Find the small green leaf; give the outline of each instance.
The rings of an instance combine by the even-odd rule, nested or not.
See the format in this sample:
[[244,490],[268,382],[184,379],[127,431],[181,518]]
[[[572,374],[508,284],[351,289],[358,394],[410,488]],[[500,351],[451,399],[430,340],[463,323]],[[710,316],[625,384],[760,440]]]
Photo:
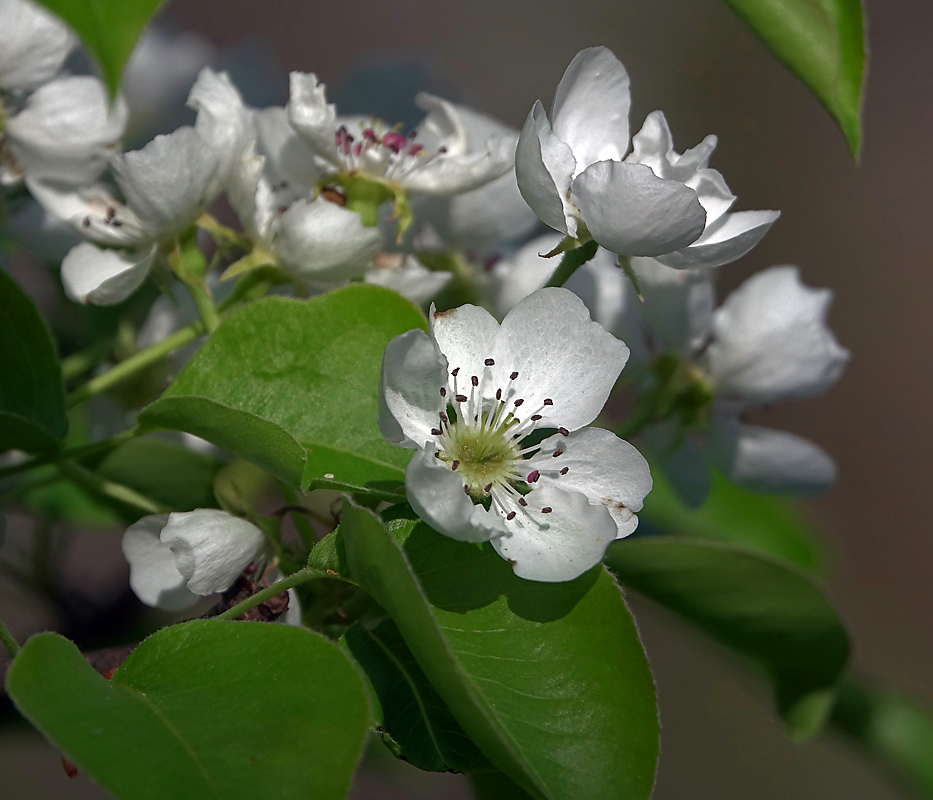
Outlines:
[[733,9],[789,68],[793,70],[817,96],[840,126],[854,158],[858,159],[862,136],[861,119],[862,97],[867,58],[867,44],[863,11],[861,0],[725,0]]
[[639,518],[662,529],[665,533],[699,537],[729,542],[788,560],[809,571],[822,573],[826,560],[824,550],[817,534],[791,503],[785,500],[749,491],[737,486],[717,472],[714,477],[712,490],[703,505],[697,509],[688,508],[678,498],[661,470],[652,470],[654,484]]
[[67,430],[64,389],[57,353],[48,329],[34,304],[5,271],[0,268],[0,453],[13,448],[35,453],[52,450],[60,445]]
[[304,302],[285,298],[269,298],[250,304],[221,325],[162,396],[139,415],[143,425],[189,431],[260,466],[294,488],[305,488],[313,481],[331,480],[386,489],[398,487],[412,452],[388,445],[377,426],[377,396],[382,358],[388,341],[409,329],[426,327],[424,317],[413,304],[391,291],[376,286],[353,285]]
[[848,660],[849,642],[845,627],[822,592],[805,573],[782,561],[727,543],[664,536],[620,541],[610,546],[605,562],[624,586],[630,587],[692,623],[715,640],[757,661],[770,675],[775,685],[778,707],[793,734],[802,739],[814,734],[822,725],[832,705],[834,688]]
[[619,589],[601,566],[570,582],[551,584],[520,580],[489,545],[463,543],[442,536],[417,519],[400,518],[391,523],[389,531],[373,513],[345,501],[339,535],[344,539],[347,561],[353,578],[389,612],[412,654],[461,727],[495,766],[535,797],[634,800],[651,796],[657,759],[659,729],[652,676],[632,618]]
[[372,631],[357,623],[347,630],[343,638],[347,648],[369,678],[381,708],[381,733],[389,737],[399,750],[398,754],[414,766],[427,771],[470,771],[480,768],[490,768],[485,758],[456,722],[406,646],[396,625],[390,620],[384,620]]
[[195,621],[161,630],[140,645],[108,682],[98,675],[70,642],[52,633],[39,634],[28,641],[8,672],[7,690],[19,710],[84,772],[122,800],[251,800],[255,798],[344,798],[363,745],[369,721],[368,698],[361,674],[339,647],[311,631],[277,624]]
[[832,713],[831,723],[868,754],[885,766],[892,767],[906,786],[923,797],[933,797],[933,712],[919,703],[896,691],[848,679],[842,685]]
[[112,95],[116,94],[120,84],[124,68],[141,34],[164,0],[37,0],[66,21],[79,35],[84,45],[99,63],[106,83]]

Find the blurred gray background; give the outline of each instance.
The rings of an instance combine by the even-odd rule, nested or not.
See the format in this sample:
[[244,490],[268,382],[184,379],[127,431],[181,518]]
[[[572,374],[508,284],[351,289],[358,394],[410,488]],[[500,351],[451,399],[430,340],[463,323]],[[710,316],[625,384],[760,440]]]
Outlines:
[[[680,151],[715,132],[721,141],[712,162],[739,197],[736,209],[779,208],[784,214],[755,252],[721,272],[723,293],[755,269],[782,263],[799,264],[805,284],[831,287],[837,295],[830,324],[854,358],[838,388],[823,398],[761,412],[759,421],[813,438],[837,458],[841,477],[835,490],[806,508],[827,533],[833,564],[829,590],[853,632],[856,664],[933,700],[933,582],[933,542],[929,521],[932,438],[930,353],[933,333],[930,256],[933,114],[933,5],[919,0],[869,4],[871,49],[862,164],[854,165],[839,131],[814,98],[753,36],[720,0],[585,0],[573,4],[554,0],[449,2],[354,0],[335,4],[294,0],[174,0],[167,15],[218,46],[249,39],[263,43],[272,64],[287,70],[314,71],[326,82],[346,81],[361,65],[408,58],[422,65],[434,88],[519,127],[535,98],[549,104],[560,75],[579,48],[606,44],[623,60],[632,78],[634,130],[653,108],[664,109]],[[767,688],[690,631],[636,598],[635,607],[659,686],[663,732],[657,800],[732,798],[823,800],[881,800],[902,795],[831,737],[801,747],[788,741],[774,720]],[[0,742],[0,774],[21,776],[22,797],[102,797],[84,777],[67,782],[51,749],[7,731]],[[403,765],[376,766],[360,776],[354,796],[392,798],[468,797],[462,778],[419,774]],[[275,96],[286,97],[284,79]]]

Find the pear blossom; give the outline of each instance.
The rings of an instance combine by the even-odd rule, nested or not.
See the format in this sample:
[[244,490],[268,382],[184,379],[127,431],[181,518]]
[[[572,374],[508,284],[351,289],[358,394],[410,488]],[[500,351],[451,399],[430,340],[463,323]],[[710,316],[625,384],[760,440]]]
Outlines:
[[77,44],[77,39],[60,18],[30,0],[0,0],[0,89],[7,91],[30,90],[49,82],[60,70],[65,60]]
[[645,295],[645,309],[659,296],[653,318],[646,327],[652,341],[647,349],[680,359],[685,392],[693,392],[694,401],[680,407],[681,418],[672,417],[649,429],[649,436],[679,494],[691,505],[700,505],[711,486],[710,464],[720,468],[734,483],[758,491],[808,495],[822,492],[835,481],[836,469],[832,458],[818,446],[796,435],[743,422],[744,413],[785,400],[821,395],[839,379],[850,357],[825,324],[833,293],[827,289],[810,289],[802,284],[797,267],[776,266],[751,276],[715,310],[709,278],[674,270],[646,258],[632,261]]
[[365,272],[363,282],[391,289],[419,305],[425,305],[447,285],[454,276],[450,271],[432,271],[421,264],[414,256],[394,253],[380,253],[374,258],[372,267]]
[[394,198],[400,238],[411,222],[408,194],[421,194],[443,197],[475,189],[504,174],[513,164],[514,146],[500,136],[491,136],[479,147],[472,147],[466,128],[456,107],[443,99],[424,93],[418,95],[415,102],[428,113],[422,123],[407,135],[376,118],[338,117],[335,105],[327,103],[324,87],[315,74],[291,73],[288,117],[293,127],[304,139],[324,174],[322,179],[341,185],[347,193],[349,205],[365,215],[366,224],[378,224],[377,210],[381,203]]
[[106,305],[122,301],[144,280],[161,244],[171,240],[192,223],[213,197],[212,183],[219,164],[217,156],[193,127],[182,127],[170,134],[157,136],[142,149],[115,156],[111,162],[112,172],[127,202],[119,202],[101,184],[70,190],[39,183],[30,183],[30,190],[49,213],[68,222],[76,231],[97,244],[120,249],[104,250],[92,243],[84,243],[72,249],[62,262],[62,278],[67,295],[75,301]]
[[[247,567],[258,561],[265,561],[265,538],[258,528],[246,520],[216,509],[198,509],[194,511],[146,516],[129,527],[124,534],[121,547],[130,567],[130,586],[139,599],[147,605],[170,611],[184,610],[195,604],[200,597],[224,591],[231,587]],[[300,624],[300,610],[295,593],[289,590],[290,601],[284,620],[289,624]],[[272,580],[281,579],[281,573],[276,570]]]
[[[464,541],[489,541],[521,578],[553,582],[571,580],[598,563],[610,542],[631,533],[652,481],[646,462],[635,448],[607,431],[586,426],[597,417],[628,357],[628,347],[591,320],[582,302],[568,290],[549,288],[536,291],[513,308],[500,325],[488,311],[472,305],[430,315],[430,332],[414,330],[395,338],[387,347],[381,370],[379,428],[390,443],[416,450],[405,473],[408,500],[422,519],[443,534]],[[529,437],[537,431],[552,434],[540,441]]]
[[540,101],[536,102],[526,120],[517,146],[515,168],[521,194],[542,221],[571,239],[594,240],[608,250],[623,256],[653,256],[675,268],[721,266],[741,256],[755,246],[779,214],[773,211],[730,213],[729,209],[735,200],[720,173],[707,166],[717,140],[712,135],[684,154],[676,153],[663,113],[654,111],[630,143],[628,115],[630,108],[629,78],[624,67],[607,48],[599,47],[582,50],[572,61],[558,86],[549,118]]

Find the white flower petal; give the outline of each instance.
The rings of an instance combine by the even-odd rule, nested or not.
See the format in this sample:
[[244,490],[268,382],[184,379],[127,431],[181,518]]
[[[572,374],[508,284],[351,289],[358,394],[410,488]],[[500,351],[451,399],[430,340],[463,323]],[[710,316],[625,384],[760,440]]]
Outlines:
[[475,152],[462,155],[440,154],[421,164],[416,164],[417,168],[397,179],[409,191],[438,196],[447,196],[476,189],[501,176],[511,169],[514,159],[514,147],[509,141],[499,138],[492,138],[486,142],[485,152]]
[[178,571],[186,578],[188,590],[199,595],[207,595],[227,589],[245,568],[254,560],[264,544],[263,534],[256,526],[246,520],[216,509],[200,509],[190,512],[172,513],[161,533],[161,542],[171,548]]
[[560,257],[544,258],[543,255],[554,249],[564,237],[556,233],[549,233],[532,240],[521,247],[510,257],[500,259],[493,267],[490,290],[494,309],[500,317],[505,315],[520,301],[535,291],[544,287],[560,263]]
[[446,406],[439,390],[447,385],[447,361],[438,348],[436,342],[420,330],[413,330],[394,338],[388,345],[383,360],[380,380],[378,421],[381,433],[390,443],[405,447],[421,447],[434,439],[430,431],[438,426],[438,414]]
[[[524,401],[517,417],[524,419],[535,414],[541,414],[540,427],[565,427],[573,431],[592,422],[603,407],[629,355],[628,347],[592,320],[584,303],[574,293],[562,288],[546,288],[535,292],[515,306],[504,319],[495,340],[493,351],[492,388],[511,386],[506,396],[513,402],[518,397]],[[510,381],[510,373],[519,372],[515,381]]]
[[367,227],[363,225],[359,214],[320,197],[312,202],[296,201],[279,218],[277,230],[273,243],[284,269],[297,279],[320,285],[346,282],[363,274],[383,245],[379,227]]
[[[448,244],[481,256],[506,241],[522,239],[538,225],[538,218],[521,197],[512,167],[506,173],[480,188],[454,195],[444,200],[429,198],[414,207],[416,219],[430,224]],[[492,118],[467,107],[455,106],[459,119],[466,133],[468,150],[479,150],[491,137],[499,137],[508,143],[512,156],[511,161],[514,166],[514,152],[518,139],[518,131]]]
[[312,151],[334,168],[340,167],[335,136],[338,125],[335,105],[327,103],[324,85],[318,81],[316,75],[296,72],[291,72],[290,77],[290,99],[286,108],[290,122],[294,128],[305,140]]
[[323,173],[311,150],[303,139],[291,125],[285,107],[270,107],[265,109],[254,111],[252,119],[257,136],[256,146],[259,154],[265,157],[272,184],[281,184],[284,180],[293,191],[300,193],[312,189]]
[[452,272],[431,270],[425,267],[412,256],[404,257],[403,263],[397,267],[385,267],[377,265],[367,271],[363,278],[365,283],[379,285],[393,290],[420,306],[426,304],[446,286],[453,277]]
[[656,175],[662,178],[687,183],[696,178],[698,171],[707,170],[709,159],[717,144],[717,138],[713,135],[709,135],[698,145],[680,154],[675,151],[669,126],[662,111],[654,111],[647,116],[642,128],[632,139],[633,151],[625,160],[630,163],[636,163],[648,165]]
[[122,302],[140,286],[148,274],[156,248],[136,253],[101,249],[90,243],[82,243],[71,249],[62,262],[62,280],[67,296],[77,302],[104,306]]
[[212,198],[210,194],[213,179],[218,167],[218,161],[211,148],[192,127],[181,127],[170,134],[157,136],[141,150],[133,151],[114,157],[112,167],[116,179],[130,206],[143,224],[158,236],[177,233],[189,224]]
[[[448,362],[448,372],[459,369],[456,383],[460,391],[469,395],[470,380],[471,376],[482,376],[485,368],[484,361],[492,356],[495,338],[499,330],[499,324],[491,314],[481,307],[467,304],[446,312],[429,314],[431,333]],[[450,379],[451,386],[454,379]]]
[[713,283],[708,273],[700,270],[679,270],[671,268],[655,259],[647,258],[634,258],[632,265],[645,299],[638,309],[648,326],[652,343],[652,349],[656,352],[668,352],[684,357],[689,357],[708,340],[712,324],[712,315],[715,303],[715,293]]
[[[606,506],[591,504],[583,494],[547,485],[533,491],[525,497],[529,507],[509,524],[509,534],[492,540],[493,546],[500,555],[511,562],[516,575],[525,579],[546,582],[561,582],[574,579],[600,562],[608,545],[616,538],[617,526]],[[541,513],[541,508],[553,508],[551,513]]]
[[544,223],[557,230],[572,236],[577,236],[577,222],[576,211],[569,199],[570,189],[575,167],[575,161],[571,149],[554,134],[540,101],[536,101],[524,124],[515,153],[515,168],[518,187],[524,200]]
[[198,597],[186,588],[186,579],[177,569],[174,557],[169,547],[160,541],[160,532],[169,519],[167,514],[144,517],[129,527],[122,538],[122,552],[130,567],[130,587],[140,600],[147,605],[170,611],[178,611],[189,607],[197,601]]
[[33,180],[27,176],[26,184],[31,194],[51,216],[68,224],[83,237],[105,245],[118,246],[135,246],[152,240],[151,232],[143,227],[133,212],[115,199],[99,184],[77,189],[57,186]]
[[440,533],[461,541],[480,542],[502,535],[505,531],[504,522],[497,513],[487,511],[483,506],[474,504],[464,491],[463,481],[434,455],[434,447],[425,447],[416,452],[407,468],[405,481],[408,500],[418,516]]
[[415,128],[415,140],[423,145],[429,153],[445,147],[447,153],[454,155],[465,155],[471,150],[466,129],[462,121],[459,107],[443,98],[422,91],[415,98],[415,105],[428,114]]
[[65,76],[57,79],[41,87],[30,95],[23,110],[6,121],[6,131],[10,147],[21,168],[35,180],[81,185],[93,182],[105,169],[123,134],[127,119],[127,107],[122,97],[112,104],[104,86],[98,79],[87,76]]
[[65,60],[78,41],[61,19],[35,3],[24,0],[0,0],[0,88],[7,90],[17,90],[32,89],[51,80],[61,68]]
[[659,256],[658,260],[669,266],[681,269],[704,267],[711,268],[728,264],[744,255],[756,246],[780,215],[780,211],[745,211],[726,214],[719,225],[710,227],[691,245],[680,250]]
[[714,339],[707,352],[709,370],[719,393],[733,397],[744,406],[765,404],[784,399],[810,397],[824,392],[838,380],[850,357],[849,352],[841,347],[826,324],[826,318],[832,299],[832,291],[811,289],[802,285],[797,267],[780,265],[760,272],[748,279],[726,299],[713,318]]
[[625,68],[612,52],[603,46],[581,50],[571,62],[558,85],[550,117],[554,132],[560,140],[571,147],[576,164],[574,177],[590,165],[599,161],[610,160],[621,161],[629,146],[630,81]]
[[569,437],[558,434],[541,441],[540,450],[528,462],[530,468],[541,472],[536,486],[554,486],[563,490],[578,492],[586,496],[590,503],[602,505],[608,509],[617,527],[616,539],[626,536],[635,531],[638,521],[636,516],[652,486],[652,480],[647,462],[635,447],[606,430],[595,428],[587,428],[570,433]]
[[590,166],[574,180],[572,190],[573,197],[592,236],[603,247],[620,255],[639,256],[654,256],[682,248],[696,240],[704,229],[706,215],[694,191],[682,183],[658,178],[648,166],[612,161],[603,161]]
[[716,421],[711,431],[711,449],[717,464],[734,483],[754,491],[792,494],[802,496],[816,495],[826,490],[835,482],[837,472],[834,461],[824,450],[808,440],[790,433],[761,427],[742,424],[732,419]]
[[209,146],[219,165],[208,193],[213,197],[225,189],[255,139],[255,135],[247,109],[239,92],[225,72],[216,72],[208,67],[200,71],[185,104],[198,112],[194,128]]

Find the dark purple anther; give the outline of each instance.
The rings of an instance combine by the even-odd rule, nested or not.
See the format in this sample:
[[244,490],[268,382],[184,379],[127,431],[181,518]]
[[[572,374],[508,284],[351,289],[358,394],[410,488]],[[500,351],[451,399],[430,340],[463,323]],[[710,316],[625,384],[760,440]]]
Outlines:
[[569,430],[563,427],[558,427],[558,432],[562,435],[566,437],[569,436]]
[[552,406],[553,404],[553,400],[549,398],[546,398],[542,403],[546,406]]
[[471,376],[471,382],[474,387],[478,387],[479,380],[477,376]]
[[502,393],[501,389],[497,389],[496,394],[496,399],[497,401],[501,401]]
[[557,449],[552,453],[552,457],[556,458],[562,455],[564,451],[560,449]]
[[465,395],[459,394],[455,396],[455,400],[460,403],[467,402],[467,398]]
[[527,482],[530,484],[536,482],[540,476],[540,472],[537,470],[533,470],[527,477]]
[[543,416],[536,414],[532,415],[530,419],[535,422],[541,420]]
[[524,498],[519,498],[519,500],[518,501],[521,506],[525,507],[528,505]]
[[484,485],[483,491],[488,494],[490,491],[492,487],[492,483],[490,483],[485,486]]
[[506,517],[506,519],[510,521],[514,519],[516,515],[517,512],[513,511],[511,511]]
[[518,375],[519,375],[518,371],[511,372],[510,379],[513,380],[517,379]]
[[416,156],[424,150],[423,145],[419,144],[413,144],[408,149],[408,155],[412,156]]
[[520,398],[515,401],[514,402],[514,407],[518,407],[522,405],[524,401],[524,400]]
[[442,411],[443,412],[439,412],[439,418],[445,423],[449,423],[449,419],[447,415]]
[[456,367],[451,373],[451,375],[455,377],[458,376],[459,370],[460,372],[460,367]]
[[460,464],[460,460],[455,460],[452,462],[451,469],[454,471],[456,471]]
[[446,397],[447,392],[446,388],[442,388],[444,387],[440,388],[440,396],[442,397]]
[[435,428],[431,430],[432,435],[438,436],[442,435],[442,431],[439,429]]
[[569,471],[569,467],[565,467],[560,470],[560,474],[562,475],[566,475],[568,472]]
[[386,147],[397,153],[407,145],[407,137],[399,133],[390,131],[385,134],[382,139],[382,144]]
[[487,366],[494,366],[495,363],[493,358],[488,358],[484,360],[484,364]]
[[543,507],[542,509],[542,513],[546,514],[551,513],[553,509],[550,507]]

